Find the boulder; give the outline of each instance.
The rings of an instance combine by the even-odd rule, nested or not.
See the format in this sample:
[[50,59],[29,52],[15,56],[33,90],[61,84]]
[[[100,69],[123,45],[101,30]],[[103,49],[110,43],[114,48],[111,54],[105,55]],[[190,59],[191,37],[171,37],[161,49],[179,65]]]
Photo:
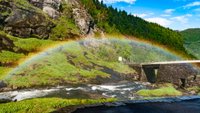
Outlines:
[[7,86],[7,85],[4,81],[0,81],[0,88],[8,87]]

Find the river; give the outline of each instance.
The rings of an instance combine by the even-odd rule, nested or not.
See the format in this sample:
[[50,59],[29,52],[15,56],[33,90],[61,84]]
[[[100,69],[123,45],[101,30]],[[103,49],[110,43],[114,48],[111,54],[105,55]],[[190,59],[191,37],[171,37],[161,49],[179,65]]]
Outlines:
[[145,101],[137,102],[136,103],[132,102],[125,103],[122,105],[116,106],[104,105],[93,107],[88,107],[80,108],[73,112],[74,113],[94,113],[95,110],[95,113],[200,113],[200,96],[191,96],[193,97],[189,97],[171,98],[161,99],[149,101]]

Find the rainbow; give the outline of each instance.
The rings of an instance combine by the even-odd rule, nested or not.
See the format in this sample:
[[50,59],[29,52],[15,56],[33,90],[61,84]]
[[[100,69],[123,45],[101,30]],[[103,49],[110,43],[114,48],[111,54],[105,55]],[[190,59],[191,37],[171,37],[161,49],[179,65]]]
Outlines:
[[[39,61],[42,57],[43,58],[50,53],[60,50],[58,49],[63,46],[67,46],[69,44],[74,42],[78,42],[84,40],[91,39],[89,38],[81,38],[83,39],[70,40],[62,42],[58,42],[55,44],[48,47],[44,48],[40,51],[35,53],[33,53],[24,58],[19,61],[18,60],[18,65],[12,70],[9,72],[7,77],[5,78],[9,77],[8,78],[19,69],[22,67],[27,66],[23,64],[28,64],[34,61],[35,62]],[[160,45],[154,42],[149,41],[136,38],[132,37],[118,37],[116,38],[112,36],[105,36],[110,38],[105,38],[107,39],[115,39],[123,41],[132,41],[134,43],[140,44],[141,46],[145,46],[154,47],[158,49],[163,52],[165,52],[173,56],[176,56],[177,58],[177,60],[184,59],[186,59],[186,57],[178,52],[175,51],[167,48],[167,47]],[[102,38],[98,38],[96,39],[100,39]]]

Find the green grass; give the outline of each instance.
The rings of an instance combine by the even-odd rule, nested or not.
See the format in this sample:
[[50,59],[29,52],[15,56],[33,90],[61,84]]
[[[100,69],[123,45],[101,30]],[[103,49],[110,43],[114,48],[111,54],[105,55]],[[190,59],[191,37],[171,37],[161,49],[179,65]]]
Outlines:
[[135,93],[141,96],[148,97],[158,97],[173,96],[180,96],[183,94],[181,92],[177,90],[173,87],[171,86],[167,86],[169,87],[162,87],[158,89],[148,90],[140,90],[137,92]]
[[8,51],[3,51],[1,52],[0,53],[0,62],[5,63],[11,63],[15,62],[24,57],[24,55],[19,53],[16,53]]
[[17,47],[29,52],[37,51],[38,50],[42,48],[44,48],[54,43],[56,43],[50,40],[42,40],[34,38],[20,39],[19,37],[18,39],[14,41],[14,43]]
[[39,98],[37,99],[26,100],[18,102],[13,102],[4,104],[0,104],[0,113],[48,113],[56,110],[57,109],[68,106],[75,105],[95,104],[97,103],[112,102],[117,100],[113,98],[107,99],[100,99],[94,100],[86,99],[82,100],[78,99],[70,99],[52,98]]
[[7,76],[7,73],[13,68],[5,67],[0,67],[0,80],[1,80]]

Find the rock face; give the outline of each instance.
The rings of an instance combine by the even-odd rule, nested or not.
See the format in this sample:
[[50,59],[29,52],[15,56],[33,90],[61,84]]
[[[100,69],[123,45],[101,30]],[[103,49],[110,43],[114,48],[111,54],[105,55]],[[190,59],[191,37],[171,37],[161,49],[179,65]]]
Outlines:
[[[92,34],[98,28],[96,28],[92,17],[91,16],[83,6],[80,1],[81,0],[21,0],[22,2],[10,0],[1,0],[0,3],[0,30],[3,30],[2,29],[6,32],[14,36],[27,38],[28,37],[34,37],[44,39],[48,39],[52,30],[56,25],[57,24],[52,22],[57,19],[58,21],[59,17],[64,16],[69,17],[70,20],[74,21],[76,26],[80,29],[81,33],[81,35],[85,35]],[[70,14],[66,13],[67,12],[63,13],[63,8],[65,8],[68,7],[70,11],[67,11],[71,13]],[[73,15],[71,16],[68,15]]]
[[51,17],[51,18],[55,19],[59,17],[60,16],[60,12],[59,12],[61,5],[61,0],[30,0],[28,1],[32,4],[36,7],[37,7],[41,9]]
[[161,65],[158,71],[157,78],[157,82],[168,82],[173,83],[179,86],[186,87],[184,86],[189,85],[194,81],[195,81],[197,73],[197,69],[196,71],[191,65],[187,64],[172,64],[168,65]]
[[5,24],[4,30],[8,32],[10,34],[15,36],[24,37],[34,36],[34,35],[38,37],[44,38],[48,38],[48,34],[53,26],[53,22],[52,24],[45,16],[33,11],[28,11],[19,9],[15,9],[17,10],[14,10],[13,15],[9,16],[5,21],[6,25]]
[[[30,5],[30,4],[28,5],[24,3],[25,4],[20,4],[20,5],[11,0],[12,1],[7,0],[3,2],[0,2],[0,6],[4,8],[0,11],[5,13],[1,13],[0,20],[3,24],[2,26],[3,26],[4,31],[12,35],[20,37],[28,37],[33,36],[43,38],[47,38],[48,36],[48,34],[53,26],[53,23],[49,20],[47,16],[46,16],[36,8]],[[4,15],[4,16],[1,15],[5,14]]]
[[73,17],[77,26],[78,26],[82,34],[87,35],[85,34],[90,34],[94,32],[94,30],[96,30],[95,26],[94,21],[91,16],[83,6],[81,5],[80,0],[67,0],[65,1],[73,7],[72,9]]

